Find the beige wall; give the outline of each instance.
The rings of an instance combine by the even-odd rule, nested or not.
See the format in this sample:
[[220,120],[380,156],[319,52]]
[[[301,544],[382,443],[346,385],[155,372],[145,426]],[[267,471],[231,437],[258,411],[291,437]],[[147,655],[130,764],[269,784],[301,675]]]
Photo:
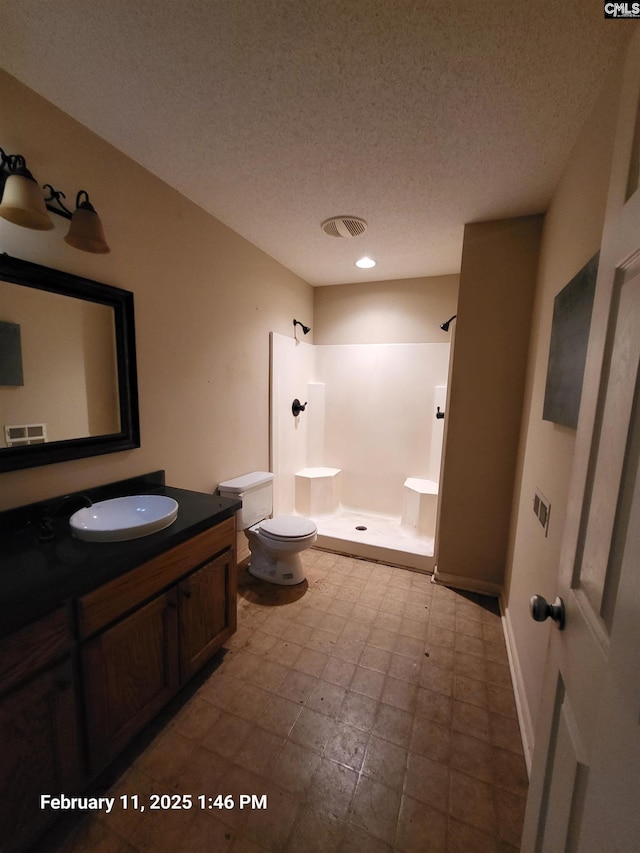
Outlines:
[[[4,426],[9,425],[45,423],[49,441],[90,436],[89,411],[86,389],[84,319],[83,304],[80,300],[0,281],[0,319],[19,324],[20,330],[24,385],[20,386],[0,386],[0,446],[4,446]],[[58,365],[65,381],[54,378],[51,369],[52,364]],[[119,431],[118,425],[111,432]]]
[[443,474],[441,480],[440,519],[437,549],[438,572],[451,576],[462,586],[470,579],[481,584],[499,584],[503,581],[522,404],[531,312],[534,292],[542,217],[535,216],[473,224],[465,226],[458,307],[448,400]]
[[448,342],[448,337],[438,325],[456,312],[459,275],[442,276],[319,287],[314,289],[314,342],[320,344],[406,343],[435,343]]
[[[542,420],[542,414],[554,297],[600,248],[616,118],[619,79],[617,71],[607,83],[591,116],[587,117],[582,134],[567,164],[545,219],[534,310],[520,445],[520,455],[514,500],[506,587],[507,623],[513,639],[526,739],[531,746],[536,723],[550,623],[537,624],[529,617],[528,607],[531,594],[543,594],[549,601],[555,598],[559,558],[575,437],[575,430]],[[552,505],[547,539],[532,510],[533,495],[538,487]]]
[[0,251],[134,291],[135,302],[142,445],[141,449],[0,475],[0,509],[165,467],[169,484],[209,492],[220,480],[268,466],[269,331],[291,334],[292,319],[297,316],[313,326],[312,287],[11,77],[0,72],[0,124],[4,151],[23,154],[39,183],[50,182],[73,198],[77,189],[86,189],[102,218],[112,253],[97,257],[72,249],[62,241],[69,223],[55,216],[55,231],[34,233],[0,219]]

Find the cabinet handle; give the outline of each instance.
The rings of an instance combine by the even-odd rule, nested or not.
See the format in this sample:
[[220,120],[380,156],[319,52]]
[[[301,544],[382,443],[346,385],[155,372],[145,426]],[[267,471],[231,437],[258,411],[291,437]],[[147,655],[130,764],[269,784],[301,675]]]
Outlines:
[[190,598],[191,596],[191,592],[188,590],[183,590],[183,597],[186,598]]

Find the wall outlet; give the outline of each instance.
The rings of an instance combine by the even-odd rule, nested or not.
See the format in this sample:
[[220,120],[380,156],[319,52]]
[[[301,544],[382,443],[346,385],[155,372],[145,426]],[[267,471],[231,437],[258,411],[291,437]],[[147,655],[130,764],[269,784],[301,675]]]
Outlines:
[[550,513],[550,503],[538,489],[536,489],[533,501],[533,510],[545,532],[545,537],[548,537],[548,532]]

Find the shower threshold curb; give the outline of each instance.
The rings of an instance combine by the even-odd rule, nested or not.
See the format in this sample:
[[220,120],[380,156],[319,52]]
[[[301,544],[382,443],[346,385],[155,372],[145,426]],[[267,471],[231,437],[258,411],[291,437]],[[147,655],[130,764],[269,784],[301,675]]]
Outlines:
[[333,535],[324,534],[319,531],[316,542],[313,547],[349,556],[362,558],[385,564],[431,573],[436,565],[433,555],[422,554],[400,549],[377,545],[371,543]]

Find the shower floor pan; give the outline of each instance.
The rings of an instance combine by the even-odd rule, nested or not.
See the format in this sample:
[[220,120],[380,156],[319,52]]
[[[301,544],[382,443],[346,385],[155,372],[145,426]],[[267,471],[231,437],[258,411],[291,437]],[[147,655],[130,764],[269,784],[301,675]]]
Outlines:
[[312,516],[318,528],[316,547],[349,555],[428,572],[434,571],[434,538],[420,534],[413,528],[400,524],[400,517],[387,517],[350,510],[343,510],[335,513]]

